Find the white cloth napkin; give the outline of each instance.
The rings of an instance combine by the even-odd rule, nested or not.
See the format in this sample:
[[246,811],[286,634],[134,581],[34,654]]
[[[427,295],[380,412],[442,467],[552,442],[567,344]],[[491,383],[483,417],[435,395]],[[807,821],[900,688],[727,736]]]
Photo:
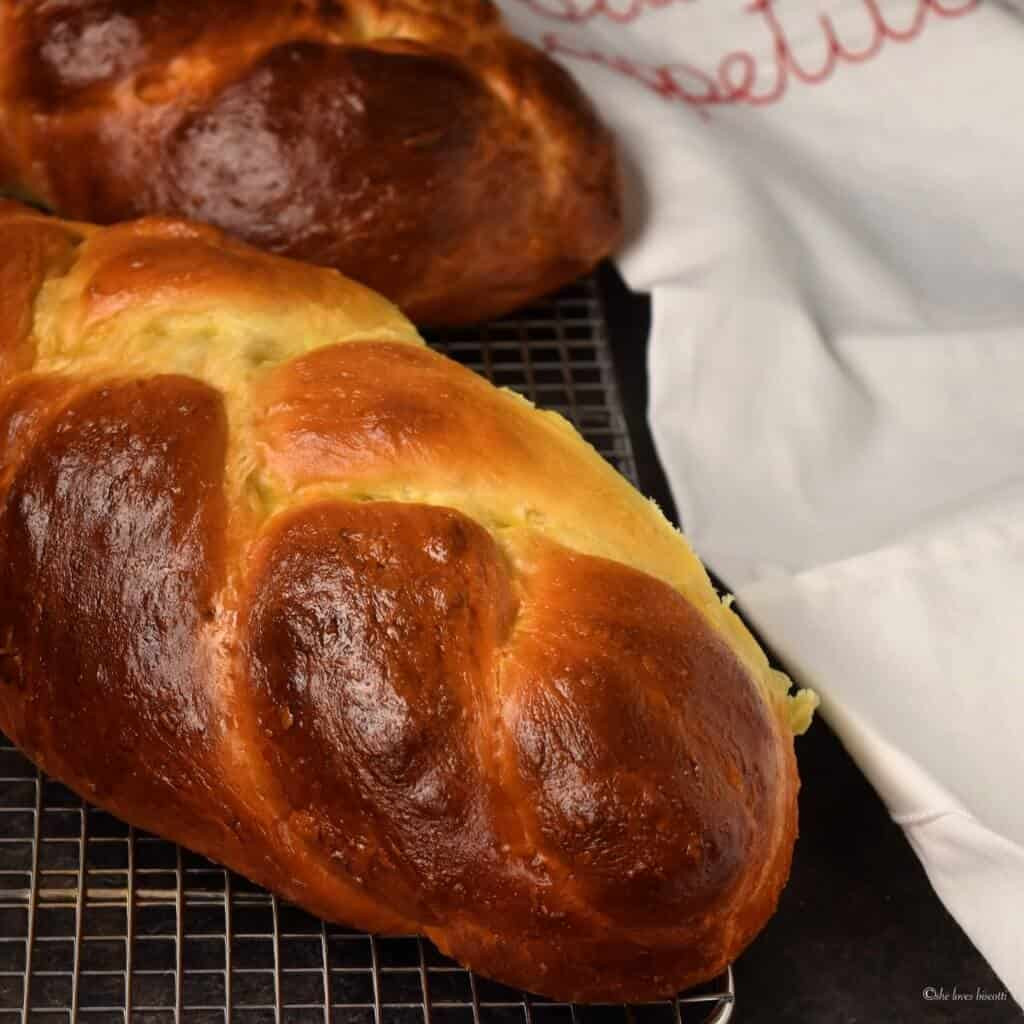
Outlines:
[[820,691],[824,712],[906,831],[938,893],[1019,1001],[1024,1001],[1024,69],[1024,14],[1020,4],[956,0],[503,0],[511,26],[562,59],[588,90],[621,140],[629,178],[629,240],[620,264],[630,286],[654,293],[650,362],[653,430],[689,536],[698,551],[737,593],[740,605],[800,681]]

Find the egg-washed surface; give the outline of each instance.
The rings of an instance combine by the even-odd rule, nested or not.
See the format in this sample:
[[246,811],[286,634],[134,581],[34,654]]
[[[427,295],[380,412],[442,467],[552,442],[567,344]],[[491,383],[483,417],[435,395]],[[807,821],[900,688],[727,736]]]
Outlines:
[[749,941],[770,914],[787,872],[795,828],[796,777],[790,732],[807,724],[813,697],[793,697],[733,614],[722,606],[681,536],[563,422],[428,350],[390,304],[335,274],[272,259],[197,226],[156,220],[104,230],[52,222],[9,204],[0,215],[19,246],[0,261],[11,302],[33,307],[4,338],[0,384],[0,624],[14,685],[0,689],[0,726],[45,769],[118,815],[217,859],[317,913],[371,930],[423,932],[461,961],[501,980],[566,998],[648,999],[713,975]]
[[621,229],[619,178],[612,141],[567,71],[503,30],[497,11],[487,0],[388,0],[251,0],[189,5],[176,0],[53,3],[0,0],[0,188],[15,188],[67,216],[109,223],[147,214],[176,214],[212,223],[267,250],[338,268],[390,296],[417,322],[472,322],[515,307],[584,273],[616,245]]

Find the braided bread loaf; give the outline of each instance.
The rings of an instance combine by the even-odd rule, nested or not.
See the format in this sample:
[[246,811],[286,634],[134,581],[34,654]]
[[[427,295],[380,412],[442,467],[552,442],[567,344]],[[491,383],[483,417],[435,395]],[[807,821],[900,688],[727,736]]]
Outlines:
[[0,728],[47,772],[114,814],[220,861],[320,915],[374,931],[421,931],[454,957],[497,979],[561,998],[627,1000],[665,995],[716,973],[746,945],[771,914],[788,871],[796,827],[797,780],[791,735],[809,720],[811,694],[793,698],[737,618],[721,604],[684,539],[558,416],[542,412],[426,348],[393,306],[338,274],[261,254],[206,227],[159,218],[103,229],[48,219],[8,202],[0,215]]
[[0,188],[16,189],[68,216],[108,223],[156,213],[195,217],[274,252],[340,269],[388,296],[417,322],[468,322],[497,315],[582,274],[613,249],[621,233],[618,174],[611,139],[566,71],[505,31],[490,0],[219,0],[215,3],[185,3],[180,0],[0,0]]

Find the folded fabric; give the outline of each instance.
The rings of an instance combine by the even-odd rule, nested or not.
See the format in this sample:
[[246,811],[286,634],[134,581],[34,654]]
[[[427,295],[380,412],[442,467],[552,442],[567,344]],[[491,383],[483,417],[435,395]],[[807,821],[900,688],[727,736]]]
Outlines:
[[653,292],[650,422],[689,537],[800,681],[820,691],[822,708],[909,837],[940,896],[1019,1001],[1024,1001],[1024,699],[1019,650],[1024,608],[1024,247],[1024,90],[1017,85],[1024,57],[1024,14],[1017,3],[932,0],[504,0],[512,26],[566,62],[588,90],[622,141],[627,175],[630,240],[620,265],[631,287]]
[[1024,940],[1024,817],[1020,814],[1021,752],[1024,748],[1020,649],[1010,638],[1020,635],[1024,608],[1024,492],[971,514],[875,552],[780,578],[766,578],[738,589],[739,606],[773,641],[782,660],[799,678],[820,680],[824,691],[822,710],[886,802],[895,820],[904,828],[940,897],[1020,1001]]

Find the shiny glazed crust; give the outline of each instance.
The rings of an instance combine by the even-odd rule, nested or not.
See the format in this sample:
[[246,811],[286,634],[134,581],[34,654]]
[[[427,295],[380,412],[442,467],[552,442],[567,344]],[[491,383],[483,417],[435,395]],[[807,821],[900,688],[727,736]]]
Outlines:
[[104,229],[48,219],[9,202],[0,208],[0,725],[43,769],[112,813],[224,863],[317,914],[373,931],[420,931],[465,965],[505,982],[563,999],[622,1001],[664,996],[715,974],[741,951],[770,916],[787,875],[795,835],[797,780],[791,733],[806,726],[813,698],[792,696],[745,629],[719,600],[683,538],[564,422],[430,351],[391,304],[335,273],[268,256],[202,226],[156,218]]
[[621,231],[618,172],[611,138],[568,73],[539,52],[506,33],[489,0],[219,0],[211,4],[176,0],[0,0],[0,182],[69,216],[108,224],[155,212],[196,218],[270,251],[339,269],[387,295],[418,323],[461,323],[493,317],[580,276],[615,248]]

